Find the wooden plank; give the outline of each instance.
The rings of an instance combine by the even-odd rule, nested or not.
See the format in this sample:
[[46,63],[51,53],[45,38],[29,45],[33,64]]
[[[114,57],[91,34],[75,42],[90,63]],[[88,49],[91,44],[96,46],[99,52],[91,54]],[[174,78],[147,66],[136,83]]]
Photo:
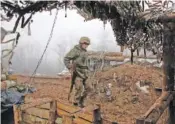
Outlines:
[[85,108],[86,112],[81,112],[81,111],[76,113],[75,116],[80,117],[78,118],[82,118],[88,121],[93,122],[94,118],[93,115],[95,110],[99,109],[100,108],[96,105],[90,105],[86,107]]
[[72,106],[68,105],[58,102],[57,103],[57,108],[60,109],[61,109],[69,113],[74,113],[81,110],[79,107]]
[[70,113],[67,112],[63,110],[57,108],[57,114],[61,117],[66,116],[70,116]]
[[21,105],[20,108],[21,110],[25,110],[29,108],[30,108],[44,104],[51,102],[53,100],[50,98],[46,98],[42,99],[36,100],[30,103]]
[[26,113],[32,115],[37,116],[41,118],[49,119],[50,118],[49,114],[49,110],[42,109],[38,108],[30,108],[23,111]]
[[75,118],[74,120],[73,118],[73,123],[76,124],[92,124],[92,123],[83,119],[79,118]]
[[48,120],[47,119],[43,119],[32,115],[26,114],[28,113],[24,113],[22,115],[23,117],[23,121],[28,123],[31,124],[38,124],[36,123],[41,124],[48,124]]
[[[36,108],[47,109],[49,110],[50,108],[50,103],[47,103],[42,105],[36,106]],[[35,99],[31,97],[25,97],[24,102],[26,104],[30,103],[36,100],[37,99]],[[38,101],[40,99],[39,97]]]
[[63,124],[72,124],[73,122],[73,117],[67,116],[63,116]]
[[92,114],[84,113],[77,113],[76,116],[78,116],[78,117],[88,121],[93,122],[93,115]]

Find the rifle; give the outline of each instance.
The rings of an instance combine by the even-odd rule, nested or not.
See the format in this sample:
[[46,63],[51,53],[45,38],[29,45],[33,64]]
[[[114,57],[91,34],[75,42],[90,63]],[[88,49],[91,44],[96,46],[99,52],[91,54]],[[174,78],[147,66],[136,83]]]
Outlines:
[[71,93],[73,89],[73,87],[75,83],[75,76],[76,78],[75,74],[75,70],[76,66],[74,62],[72,60],[72,67],[70,71],[71,73],[71,84],[68,96],[68,101],[69,101],[71,94]]

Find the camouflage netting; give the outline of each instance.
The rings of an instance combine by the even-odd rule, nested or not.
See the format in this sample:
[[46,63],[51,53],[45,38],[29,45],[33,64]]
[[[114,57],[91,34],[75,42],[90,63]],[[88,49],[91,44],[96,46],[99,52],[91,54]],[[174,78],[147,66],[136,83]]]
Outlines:
[[[168,0],[163,2],[159,1],[152,3],[148,1],[65,1],[61,2],[57,1],[18,1],[20,2],[15,1],[13,2],[9,1],[5,1],[1,2],[1,10],[5,11],[5,16],[1,14],[2,20],[9,21],[13,16],[17,17],[16,23],[12,31],[15,32],[19,24],[20,20],[22,20],[21,24],[21,28],[24,28],[27,24],[31,22],[33,16],[36,12],[49,11],[56,8],[59,9],[63,9],[67,10],[67,8],[72,9],[77,9],[77,12],[85,18],[85,21],[91,20],[97,18],[103,21],[105,25],[108,20],[111,24],[114,31],[114,35],[116,36],[116,40],[119,45],[127,45],[129,49],[133,52],[140,47],[148,48],[148,50],[159,51],[162,44],[162,32],[163,27],[162,22],[167,22],[171,21],[171,22],[175,21],[174,18],[174,3]],[[25,14],[32,14],[28,19],[25,19]],[[149,9],[144,9],[147,7]],[[65,18],[67,15],[65,13]]]

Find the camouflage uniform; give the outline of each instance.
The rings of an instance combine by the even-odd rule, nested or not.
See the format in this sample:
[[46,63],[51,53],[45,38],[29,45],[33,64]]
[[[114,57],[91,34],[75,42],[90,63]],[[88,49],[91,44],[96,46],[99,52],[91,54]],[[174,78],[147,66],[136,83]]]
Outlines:
[[83,105],[84,100],[87,94],[86,93],[87,86],[86,85],[86,81],[88,77],[87,74],[88,69],[87,62],[87,57],[86,50],[82,48],[81,47],[80,45],[76,45],[64,58],[64,62],[66,67],[69,69],[71,69],[71,65],[70,61],[72,60],[75,66],[75,67],[74,71],[73,69],[72,82],[75,86],[75,90],[74,103],[78,103],[80,106]]

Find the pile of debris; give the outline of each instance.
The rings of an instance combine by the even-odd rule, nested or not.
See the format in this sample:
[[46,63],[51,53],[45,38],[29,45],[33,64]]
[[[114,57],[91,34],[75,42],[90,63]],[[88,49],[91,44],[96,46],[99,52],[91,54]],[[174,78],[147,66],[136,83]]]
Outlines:
[[32,93],[36,90],[35,89],[31,87],[25,86],[27,85],[22,85],[17,83],[17,77],[14,75],[1,74],[1,113],[3,113],[7,111],[8,109],[12,109],[13,105],[15,104],[19,104],[23,103],[24,98],[25,94]]
[[103,117],[114,121],[114,120],[122,124],[134,124],[136,119],[137,118],[141,115],[145,113],[152,104],[153,104],[160,94],[160,91],[159,93],[155,91],[155,87],[161,87],[161,83],[163,80],[163,73],[158,69],[152,67],[142,66],[134,64],[134,65],[129,64],[126,64],[119,66],[103,72],[97,72],[97,73],[94,80],[89,80],[89,83],[93,84],[91,85],[95,92],[91,93],[90,93],[89,97],[88,102],[91,103],[93,98],[93,102],[101,104],[102,109]]

